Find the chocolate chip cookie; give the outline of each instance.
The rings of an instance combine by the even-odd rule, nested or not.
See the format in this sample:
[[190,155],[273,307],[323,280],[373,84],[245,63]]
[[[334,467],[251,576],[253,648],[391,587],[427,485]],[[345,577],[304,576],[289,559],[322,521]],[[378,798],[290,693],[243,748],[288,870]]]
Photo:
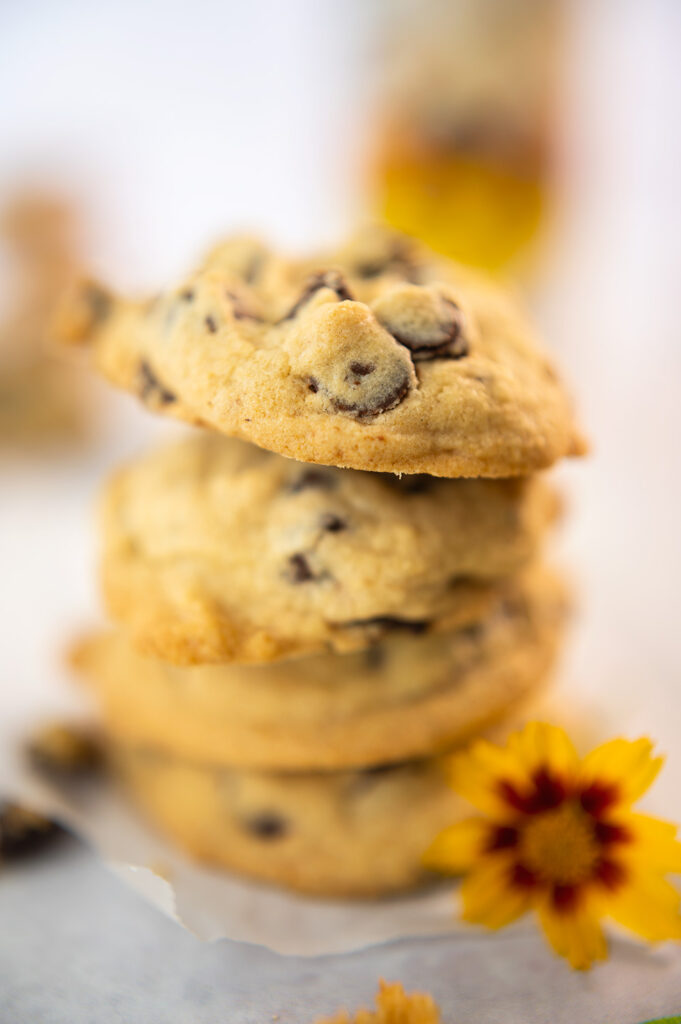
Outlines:
[[143,812],[193,857],[261,879],[322,896],[367,897],[415,886],[429,877],[420,862],[424,850],[437,832],[467,813],[464,803],[447,786],[442,768],[435,759],[367,770],[324,773],[271,773],[212,768],[147,751],[120,747],[111,759],[122,780]]
[[559,580],[544,570],[534,569],[501,588],[485,618],[459,630],[427,637],[394,637],[360,653],[311,657],[259,666],[227,665],[181,668],[138,655],[122,631],[98,634],[80,643],[73,654],[75,665],[96,697],[107,731],[122,743],[154,749],[185,759],[255,769],[332,769],[392,762],[431,754],[449,747],[491,723],[546,682],[559,645],[567,609],[565,591]]
[[[470,805],[457,796],[446,783],[446,765],[439,756],[390,764],[377,764],[352,770],[320,772],[257,771],[215,767],[115,742],[110,761],[141,810],[193,857],[260,879],[321,896],[365,898],[411,888],[435,878],[421,866],[424,851],[439,831],[470,813]],[[533,703],[514,711],[485,734],[492,740],[503,739],[536,711]]]
[[556,513],[556,497],[542,479],[454,480],[374,474],[303,465],[240,442],[205,433],[149,455],[117,474],[107,488],[102,511],[103,585],[111,614],[126,625],[142,651],[179,664],[230,661],[255,662],[325,651],[347,652],[362,649],[387,636],[424,634],[478,618],[493,596],[493,583],[517,571],[535,554],[540,538]]
[[563,387],[511,296],[494,284],[457,265],[438,259],[409,239],[385,230],[365,233],[339,251],[310,260],[283,260],[259,243],[241,239],[221,245],[178,288],[141,303],[121,299],[89,282],[66,300],[56,327],[63,342],[88,343],[102,372],[115,384],[134,393],[151,409],[243,439],[304,462],[375,471],[455,477],[505,477],[529,473],[583,449]]

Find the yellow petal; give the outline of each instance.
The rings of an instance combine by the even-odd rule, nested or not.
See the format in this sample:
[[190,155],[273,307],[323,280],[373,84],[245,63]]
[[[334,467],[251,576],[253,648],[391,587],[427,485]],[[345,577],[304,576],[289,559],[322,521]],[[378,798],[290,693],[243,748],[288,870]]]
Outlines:
[[592,906],[585,902],[577,906],[574,911],[556,911],[547,898],[541,902],[537,909],[540,922],[546,936],[556,953],[565,958],[575,970],[588,970],[596,961],[607,959],[607,945],[598,918]]
[[632,842],[619,848],[625,861],[634,860],[641,868],[647,866],[663,874],[670,873],[681,873],[681,843],[677,838],[677,826],[669,822],[643,814],[628,814],[621,822],[632,833]]
[[556,726],[542,722],[530,722],[521,730],[510,737],[508,742],[509,750],[522,765],[526,775],[531,776],[539,767],[547,767],[563,777],[573,777],[579,768],[579,760],[576,750],[564,730]]
[[460,874],[468,870],[482,853],[490,830],[490,825],[481,818],[469,818],[447,828],[439,834],[423,856],[423,865],[430,869],[452,874]]
[[448,759],[447,768],[450,785],[458,793],[485,814],[495,816],[507,813],[508,809],[498,786],[502,780],[510,781],[522,785],[527,779],[518,760],[511,755],[506,748],[502,748],[483,740],[478,740],[463,752],[455,755]]
[[[421,992],[406,993],[401,983],[387,983],[381,979],[379,992],[376,998],[377,1014],[370,1019],[377,1024],[440,1024],[440,1013],[437,1005],[429,994]],[[358,1016],[356,1024],[362,1024]]]
[[580,781],[585,785],[596,783],[615,786],[618,793],[618,803],[629,805],[638,799],[651,785],[663,764],[663,757],[652,757],[653,744],[646,738],[630,741],[619,738],[599,746],[588,755],[581,764]]
[[507,858],[496,855],[491,858],[485,858],[464,881],[461,887],[462,915],[464,920],[496,930],[509,924],[524,914],[531,907],[531,897],[528,890],[513,885],[511,881],[510,864]]
[[656,942],[671,939],[681,939],[681,894],[673,885],[664,879],[651,874],[642,874],[635,877],[610,899],[604,900],[608,915],[624,927],[651,942]]

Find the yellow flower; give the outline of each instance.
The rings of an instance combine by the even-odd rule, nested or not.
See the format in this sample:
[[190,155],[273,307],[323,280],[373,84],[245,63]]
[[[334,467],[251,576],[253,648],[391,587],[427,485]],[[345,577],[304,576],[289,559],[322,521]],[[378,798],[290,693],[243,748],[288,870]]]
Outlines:
[[423,858],[427,867],[453,874],[466,874],[461,890],[463,919],[495,930],[534,910],[552,947],[576,969],[586,969],[608,954],[600,921],[607,916],[650,942],[681,938],[680,892],[664,877],[671,872],[681,872],[681,847],[674,825],[633,811],[632,806],[649,787],[662,766],[662,758],[652,756],[651,741],[616,739],[601,746],[581,760],[564,731],[548,724],[532,723],[510,737],[505,748],[480,740],[448,762],[451,785],[483,814],[446,829],[435,840]]
[[379,990],[376,997],[376,1010],[361,1009],[352,1017],[344,1010],[332,1017],[317,1021],[317,1024],[441,1024],[439,1008],[430,995],[418,992],[407,994],[400,983],[387,983],[381,979]]

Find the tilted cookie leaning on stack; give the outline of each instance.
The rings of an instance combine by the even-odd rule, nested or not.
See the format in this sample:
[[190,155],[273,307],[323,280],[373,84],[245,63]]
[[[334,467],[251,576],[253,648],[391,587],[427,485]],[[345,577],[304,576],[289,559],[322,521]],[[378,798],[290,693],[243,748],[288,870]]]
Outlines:
[[121,300],[88,283],[65,302],[58,327],[63,342],[89,344],[100,371],[156,410],[209,429],[159,451],[116,473],[106,489],[102,505],[102,584],[115,629],[88,637],[73,656],[101,707],[114,763],[141,808],[194,855],[256,876],[319,894],[372,895],[422,882],[421,854],[436,832],[465,812],[446,785],[442,755],[482,731],[507,729],[548,679],[560,642],[568,605],[562,582],[538,561],[543,538],[558,513],[558,500],[538,470],[583,449],[561,386],[511,299],[496,287],[393,233],[372,229],[335,254],[312,261],[281,260],[256,241],[238,239],[215,248],[201,268],[173,292],[140,304]]

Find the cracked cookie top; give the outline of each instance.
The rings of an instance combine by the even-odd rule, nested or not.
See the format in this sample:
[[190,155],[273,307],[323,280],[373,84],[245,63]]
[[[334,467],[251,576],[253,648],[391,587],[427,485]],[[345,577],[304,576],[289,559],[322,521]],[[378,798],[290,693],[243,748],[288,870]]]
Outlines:
[[444,477],[521,475],[548,466],[562,456],[584,451],[565,392],[509,293],[472,272],[438,258],[409,239],[381,228],[365,231],[340,250],[311,260],[284,260],[253,239],[237,238],[215,247],[198,270],[175,289],[142,303],[119,299],[97,285],[87,282],[65,300],[56,324],[61,341],[91,345],[98,368],[114,383],[136,394],[151,409],[243,439],[304,462],[392,473],[425,473]]

